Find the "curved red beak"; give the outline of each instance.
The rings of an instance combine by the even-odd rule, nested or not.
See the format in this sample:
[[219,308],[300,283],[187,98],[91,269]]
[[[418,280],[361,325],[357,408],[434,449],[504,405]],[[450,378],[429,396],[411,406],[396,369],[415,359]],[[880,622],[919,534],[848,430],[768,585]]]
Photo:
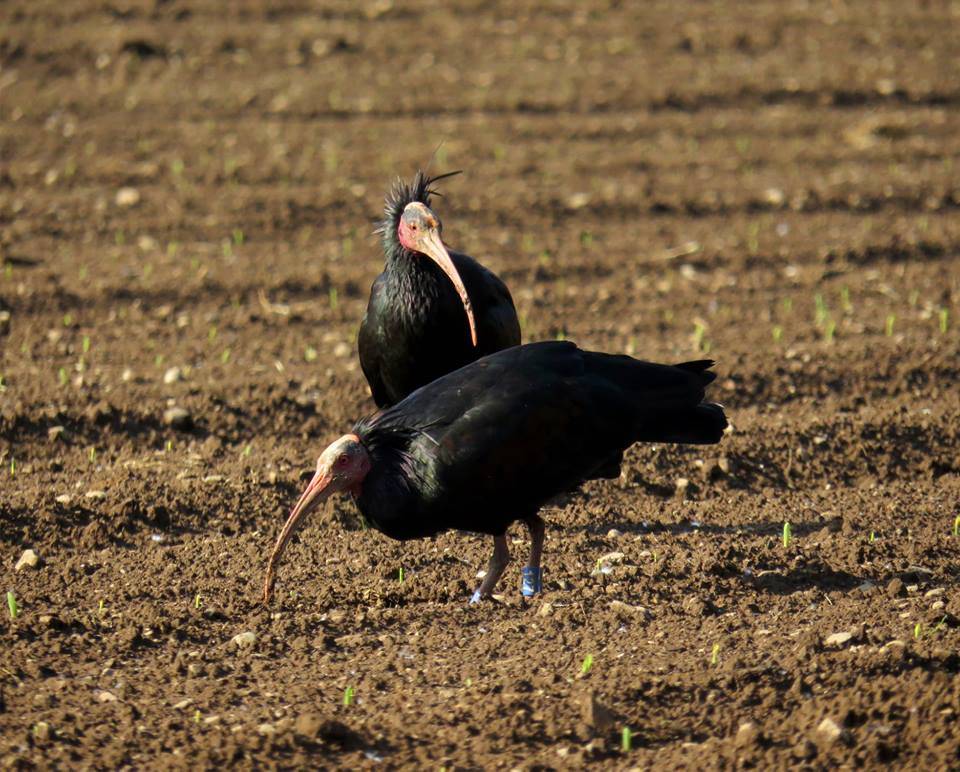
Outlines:
[[477,346],[478,341],[474,315],[471,301],[461,278],[451,258],[436,229],[429,229],[419,239],[418,246],[422,252],[432,259],[442,270],[454,286],[459,295],[467,316],[470,333],[473,346]]
[[327,469],[318,469],[291,512],[280,533],[269,560],[263,588],[263,600],[265,604],[269,603],[275,578],[276,569],[285,546],[296,529],[305,519],[321,503],[336,490],[330,487],[333,480]]

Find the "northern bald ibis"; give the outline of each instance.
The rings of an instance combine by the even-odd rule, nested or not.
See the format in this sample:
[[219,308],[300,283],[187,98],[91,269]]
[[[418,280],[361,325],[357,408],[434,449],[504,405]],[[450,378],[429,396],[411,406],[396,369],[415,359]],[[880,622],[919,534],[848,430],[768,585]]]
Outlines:
[[528,564],[522,571],[522,593],[528,597],[540,591],[544,522],[537,513],[547,501],[589,479],[617,477],[624,450],[636,442],[712,444],[719,441],[727,423],[722,406],[704,401],[705,388],[715,377],[708,359],[671,366],[638,361],[630,357],[583,351],[571,342],[550,341],[514,347],[486,356],[417,390],[392,407],[363,420],[319,455],[315,474],[283,526],[269,561],[264,587],[264,602],[268,601],[280,557],[294,530],[326,497],[339,492],[352,494],[367,523],[391,538],[403,540],[430,536],[449,529],[486,533],[494,536],[494,551],[486,575],[473,600],[489,596],[509,561],[506,532],[511,522],[522,520],[530,530],[532,545]]
[[358,334],[359,360],[377,407],[392,406],[417,388],[485,355],[520,343],[520,327],[513,300],[504,282],[468,255],[448,250],[441,238],[442,223],[430,207],[434,183],[457,172],[429,178],[419,170],[410,184],[398,180],[386,198],[384,218],[379,227],[386,260],[384,270],[373,283],[367,309]]

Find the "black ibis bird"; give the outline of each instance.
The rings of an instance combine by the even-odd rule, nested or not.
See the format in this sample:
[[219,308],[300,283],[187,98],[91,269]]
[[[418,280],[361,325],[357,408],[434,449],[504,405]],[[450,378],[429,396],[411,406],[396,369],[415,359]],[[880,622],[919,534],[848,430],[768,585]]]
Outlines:
[[446,248],[441,237],[442,223],[429,206],[435,182],[458,172],[429,177],[419,170],[410,184],[398,180],[386,198],[384,218],[379,227],[386,261],[384,270],[373,283],[367,309],[358,334],[359,360],[377,407],[393,405],[415,389],[482,356],[520,343],[520,327],[513,300],[504,282],[472,258]]
[[537,512],[547,501],[589,479],[618,477],[623,453],[634,442],[711,444],[719,441],[728,422],[720,405],[704,401],[705,388],[714,378],[709,359],[670,366],[639,361],[626,356],[583,351],[571,342],[549,341],[514,347],[486,356],[419,389],[394,406],[361,421],[320,455],[313,477],[284,524],[270,559],[264,586],[264,601],[268,602],[278,561],[295,528],[329,495],[340,492],[352,494],[367,524],[398,541],[430,536],[452,528],[494,536],[494,551],[485,577],[473,600],[489,596],[509,561],[506,531],[512,522],[522,520],[529,529],[532,543],[529,560],[522,572],[522,593],[530,597],[540,590],[544,523]]

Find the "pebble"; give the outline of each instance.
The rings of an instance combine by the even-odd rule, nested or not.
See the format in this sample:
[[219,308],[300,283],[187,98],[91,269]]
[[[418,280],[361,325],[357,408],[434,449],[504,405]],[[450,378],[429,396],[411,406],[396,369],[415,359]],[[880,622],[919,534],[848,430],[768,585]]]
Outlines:
[[70,504],[72,500],[71,496],[68,494],[63,494],[56,497],[55,501],[60,504],[66,506]]
[[616,539],[622,537],[623,533],[616,528],[612,528],[607,532],[606,537],[609,539]]
[[172,384],[182,379],[181,369],[175,366],[170,368],[164,373],[163,380],[164,384]]
[[758,726],[753,722],[746,722],[739,725],[735,740],[736,747],[748,747],[756,745],[760,740],[760,731]]
[[944,592],[944,588],[935,588],[926,592],[924,596],[926,598],[931,598],[941,596]]
[[839,632],[829,635],[824,641],[825,645],[836,646],[841,646],[847,643],[853,637],[851,632]]
[[675,484],[676,490],[676,494],[681,496],[684,495],[689,485],[689,479],[682,477],[676,479]]
[[121,380],[124,382],[128,382],[132,380],[134,376],[133,370],[129,368],[125,368],[121,374]]
[[552,604],[548,602],[543,602],[537,612],[538,615],[543,617],[550,616],[553,612],[553,608]]
[[272,735],[276,733],[276,727],[271,723],[262,723],[257,726],[257,733],[263,736],[267,736]]
[[233,637],[231,642],[240,649],[244,649],[252,646],[256,641],[256,635],[251,631],[245,631]]
[[60,425],[50,427],[47,431],[47,436],[50,441],[56,441],[62,438],[65,432],[65,427]]
[[113,693],[105,690],[95,690],[94,695],[97,701],[101,703],[115,702],[119,699]]
[[43,721],[39,721],[33,725],[32,732],[33,738],[39,741],[46,741],[50,738],[51,732],[49,723]]
[[171,706],[177,710],[181,710],[191,705],[194,701],[190,698],[186,698]]
[[215,474],[213,475],[208,475],[203,478],[203,483],[215,483],[220,482],[224,480],[224,476]]
[[335,357],[341,358],[345,358],[350,356],[352,352],[352,347],[345,342],[341,342],[336,345],[333,351]]
[[902,595],[904,588],[904,584],[900,578],[892,578],[886,587],[886,592],[889,597],[896,597]]
[[318,714],[309,712],[298,715],[294,724],[294,731],[296,734],[309,739],[313,739],[318,735],[323,724],[323,718]]
[[39,565],[39,558],[36,552],[32,549],[26,549],[22,554],[15,566],[15,571],[19,572],[20,571],[27,568],[34,569]]
[[105,491],[96,489],[94,490],[90,490],[85,493],[85,498],[93,500],[100,500],[105,499],[107,495]]
[[130,207],[135,205],[140,202],[141,197],[139,192],[136,188],[130,187],[122,187],[116,192],[115,201],[118,206],[125,207]]
[[189,430],[193,425],[193,421],[192,416],[189,411],[181,407],[171,407],[164,412],[163,417],[164,423],[178,430]]
[[625,556],[622,552],[615,551],[605,554],[598,559],[598,563],[621,563]]
[[828,717],[823,719],[817,727],[816,731],[819,737],[828,744],[836,742],[842,735],[842,729],[834,720]]

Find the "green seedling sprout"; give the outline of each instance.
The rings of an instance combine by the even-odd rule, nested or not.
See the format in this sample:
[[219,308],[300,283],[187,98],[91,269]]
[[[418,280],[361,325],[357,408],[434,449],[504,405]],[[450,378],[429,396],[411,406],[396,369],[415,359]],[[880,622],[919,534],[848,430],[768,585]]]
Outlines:
[[841,290],[841,306],[844,312],[848,314],[853,312],[853,307],[850,298],[850,292],[848,287],[844,286]]
[[919,290],[915,289],[910,292],[908,300],[910,305],[915,308],[919,299],[919,294],[920,296]]
[[945,626],[947,617],[945,614],[941,619],[935,626],[930,633],[935,633],[942,629]]
[[402,566],[398,568],[398,580],[401,585],[404,581],[404,570]]
[[824,338],[826,342],[831,343],[833,342],[835,332],[836,328],[836,322],[831,318],[827,320],[826,325],[824,329]]
[[960,536],[960,514],[955,519],[953,527],[953,536],[956,537]]
[[343,699],[343,706],[348,707],[352,704],[354,699],[355,691],[353,686],[347,686],[344,692]]
[[329,302],[331,310],[336,310],[338,306],[338,291],[336,287],[330,287],[328,295],[329,295]]
[[780,343],[783,335],[783,327],[779,325],[774,325],[772,332],[773,341],[776,343]]
[[622,730],[621,746],[623,752],[630,752],[632,749],[632,730],[626,725]]
[[588,249],[592,246],[593,240],[593,236],[591,232],[587,231],[581,231],[579,236],[580,242],[582,247]]
[[594,658],[592,654],[588,653],[585,657],[582,664],[581,669],[581,675],[587,675],[591,670],[593,666],[594,662]]
[[195,724],[199,724],[201,720],[202,715],[200,710],[196,708],[193,719]]
[[784,548],[788,548],[792,537],[792,529],[789,521],[785,521],[783,528],[783,544]]
[[66,370],[64,367],[60,367],[58,371],[58,380],[61,386],[65,386],[68,381],[68,375]]
[[941,308],[938,315],[939,321],[939,329],[942,334],[945,334],[947,332],[949,321],[949,312],[947,308]]
[[230,361],[231,352],[229,347],[222,352],[220,359],[222,364],[226,364]]
[[874,543],[876,539],[875,531],[871,530],[869,538],[869,543]]
[[66,313],[63,318],[63,326],[67,327],[71,326],[73,322],[73,318],[70,313]]
[[90,349],[91,344],[91,340],[88,335],[84,335],[82,339],[82,353],[88,353]]
[[88,456],[91,463],[95,462],[96,458],[96,449],[94,446],[90,446],[88,453]]
[[714,643],[712,649],[710,664],[715,667],[718,663],[718,659],[720,648],[720,643]]
[[316,349],[309,345],[305,350],[304,354],[304,358],[306,362],[311,362],[315,361],[318,357],[318,353]]
[[6,262],[4,268],[5,279],[11,280],[13,276],[13,264],[10,262]]
[[19,608],[14,593],[11,591],[7,591],[6,595],[9,612],[11,619],[16,619],[19,613]]
[[222,244],[222,253],[225,258],[229,258],[233,256],[233,245],[229,239],[223,239]]
[[792,312],[793,305],[792,298],[783,298],[782,305],[783,311],[788,314]]
[[693,337],[695,346],[701,350],[705,350],[703,345],[706,328],[700,321],[695,322]]
[[216,325],[211,325],[208,331],[208,341],[213,342],[216,338],[218,333]]
[[242,456],[245,457],[249,457],[252,453],[252,446],[251,444],[247,444],[242,452]]
[[200,609],[201,607],[201,595],[198,591],[194,599],[194,608],[196,609]]
[[14,477],[16,473],[16,460],[12,458],[11,457],[10,466],[10,477]]
[[103,600],[101,599],[98,604],[98,614],[102,616],[104,614],[105,610],[105,604]]
[[164,361],[164,355],[162,354],[157,354],[155,357],[155,366],[158,367],[162,366]]
[[4,378],[1,374],[0,377],[0,393],[4,392],[6,390],[6,386],[4,382]]
[[885,335],[888,337],[892,337],[894,331],[894,327],[896,320],[896,314],[888,314],[886,318],[885,325]]
[[815,320],[817,326],[822,326],[825,322],[828,316],[828,311],[822,294],[818,293],[814,297],[815,307]]
[[232,235],[233,241],[235,245],[239,246],[244,243],[244,235],[241,229],[238,228],[233,230]]
[[914,638],[919,640],[922,632],[922,626],[921,622],[917,622],[914,627]]

